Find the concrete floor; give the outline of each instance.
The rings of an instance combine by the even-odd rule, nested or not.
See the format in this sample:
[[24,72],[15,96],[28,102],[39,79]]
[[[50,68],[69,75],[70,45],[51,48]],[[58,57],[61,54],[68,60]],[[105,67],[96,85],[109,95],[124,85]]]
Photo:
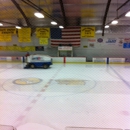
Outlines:
[[[0,63],[0,124],[5,125],[10,125],[15,127],[19,130],[90,130],[90,126],[92,129],[103,128],[103,130],[107,128],[122,129],[130,129],[130,65],[116,65],[94,64],[54,64],[48,69],[23,69],[24,65],[21,63]],[[79,128],[73,128],[75,127],[81,127]]]

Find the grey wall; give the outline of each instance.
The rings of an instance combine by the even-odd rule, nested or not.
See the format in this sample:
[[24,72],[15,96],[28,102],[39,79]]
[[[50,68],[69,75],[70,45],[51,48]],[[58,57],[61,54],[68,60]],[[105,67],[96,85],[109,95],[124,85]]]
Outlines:
[[[83,56],[87,57],[87,60],[91,60],[93,56],[94,57],[123,57],[130,58],[130,48],[125,49],[122,45],[119,44],[120,39],[122,38],[122,39],[126,38],[130,38],[129,34],[106,34],[104,35],[106,36],[102,37],[101,34],[96,34],[95,40],[96,41],[91,43],[89,40],[90,39],[81,39],[81,46],[77,48],[76,46],[73,50],[74,56]],[[0,42],[0,46],[13,46],[13,44],[17,44],[17,46],[22,46],[20,47],[29,46],[42,46],[39,43],[39,39],[34,36],[36,35],[33,35],[32,38],[32,42],[30,43],[20,43],[18,42],[18,38],[19,37],[15,36],[12,37],[12,41],[7,43],[5,42]],[[44,51],[30,52],[30,54],[46,54],[52,56],[57,56],[57,48],[52,48],[50,45],[50,41],[49,39],[49,44],[43,47],[46,49]],[[23,56],[27,53],[26,52],[10,51],[0,51],[0,56]],[[111,44],[106,43],[106,41],[109,39],[107,38],[112,38],[116,39],[116,42]],[[103,39],[103,41],[102,43],[98,43],[97,40],[98,38],[102,38]],[[91,44],[95,45],[92,47],[89,45]],[[84,48],[84,46],[87,46],[87,48]]]
[[[91,43],[88,39],[81,39],[81,44],[80,48],[75,48],[74,51],[74,56],[86,56],[88,60],[91,60],[93,56],[94,57],[121,57],[130,58],[130,48],[123,48],[123,44],[120,44],[120,40],[123,39],[121,40],[128,38],[126,39],[130,38],[129,34],[105,34],[105,35],[103,38],[101,34],[96,34],[96,41],[94,44],[93,42],[94,46],[94,47],[89,46]],[[109,38],[111,39],[115,39],[117,41],[114,43],[106,43],[106,40],[107,42]],[[103,42],[101,43],[97,42],[98,37],[103,39]],[[88,47],[89,48],[85,48],[82,46],[88,46]]]

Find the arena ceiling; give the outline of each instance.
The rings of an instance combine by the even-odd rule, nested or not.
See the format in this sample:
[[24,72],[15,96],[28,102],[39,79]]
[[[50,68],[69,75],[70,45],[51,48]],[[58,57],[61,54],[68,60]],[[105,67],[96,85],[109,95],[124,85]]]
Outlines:
[[[0,23],[4,24],[3,25],[2,27],[12,27],[17,25],[23,27],[29,27],[33,28],[40,27],[57,27],[61,25],[65,27],[70,26],[88,26],[95,27],[96,29],[96,33],[102,33],[103,36],[105,32],[106,33],[130,33],[130,17],[125,17],[126,11],[127,13],[130,9],[130,0],[0,0]],[[45,17],[40,19],[34,16],[34,12],[39,12],[43,13]],[[118,20],[118,24],[116,25],[111,25],[112,20]],[[54,21],[58,23],[57,25],[51,25],[51,21]],[[110,27],[106,29],[104,25],[109,25]]]

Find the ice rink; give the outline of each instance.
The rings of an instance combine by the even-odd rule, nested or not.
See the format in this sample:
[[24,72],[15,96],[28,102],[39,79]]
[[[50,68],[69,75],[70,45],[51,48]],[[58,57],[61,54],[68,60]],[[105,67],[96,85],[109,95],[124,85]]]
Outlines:
[[23,63],[1,63],[0,66],[0,124],[5,125],[10,125],[15,127],[19,130],[79,130],[83,128],[77,128],[73,129],[72,127],[86,127],[82,130],[88,130],[87,127],[91,127],[95,128],[111,128],[130,129],[130,64],[118,65],[110,64],[112,65],[100,64],[54,64],[48,69],[23,69],[24,66]]

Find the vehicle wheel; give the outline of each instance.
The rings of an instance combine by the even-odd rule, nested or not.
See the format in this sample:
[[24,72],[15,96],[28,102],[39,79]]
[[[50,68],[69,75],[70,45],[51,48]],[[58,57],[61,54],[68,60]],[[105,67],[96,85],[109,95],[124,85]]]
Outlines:
[[47,69],[49,66],[46,64],[44,64],[43,67],[45,69]]
[[35,65],[34,64],[30,64],[30,68],[34,69],[35,67]]

